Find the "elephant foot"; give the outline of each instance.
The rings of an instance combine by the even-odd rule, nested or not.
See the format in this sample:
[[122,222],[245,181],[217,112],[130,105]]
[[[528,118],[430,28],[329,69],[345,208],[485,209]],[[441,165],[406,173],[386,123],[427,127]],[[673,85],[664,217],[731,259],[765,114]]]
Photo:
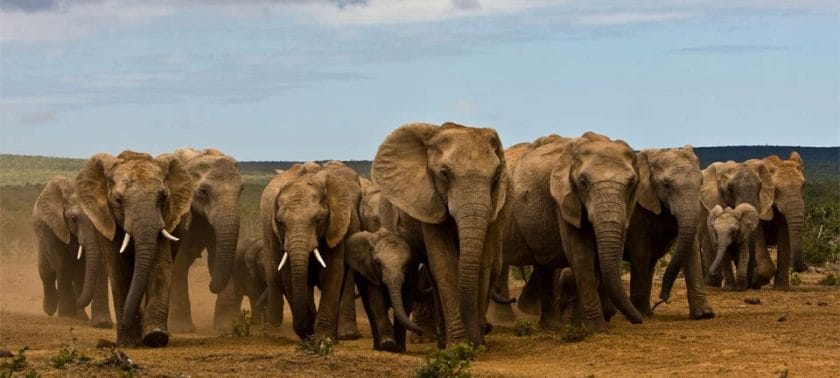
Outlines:
[[437,342],[438,340],[434,331],[429,332],[424,329],[423,335],[418,335],[414,333],[410,333],[409,338],[410,343],[415,344],[423,344]]
[[590,332],[597,333],[603,333],[607,331],[608,327],[608,323],[603,319],[585,319],[582,324],[583,328]]
[[379,350],[383,351],[392,352],[398,352],[398,346],[396,341],[392,338],[385,338],[380,342],[379,346]]
[[170,330],[175,333],[195,333],[196,329],[192,322],[172,322],[169,327]]
[[791,291],[791,287],[789,283],[785,283],[778,282],[774,283],[773,289],[777,291]]
[[168,334],[166,331],[156,328],[143,335],[142,341],[144,345],[154,348],[166,346],[168,344],[169,338]]
[[690,315],[690,319],[695,320],[711,319],[715,317],[715,313],[709,306],[704,306],[697,309],[691,310]]
[[362,337],[358,329],[352,329],[350,330],[345,330],[344,332],[340,332],[338,335],[338,340],[356,340]]

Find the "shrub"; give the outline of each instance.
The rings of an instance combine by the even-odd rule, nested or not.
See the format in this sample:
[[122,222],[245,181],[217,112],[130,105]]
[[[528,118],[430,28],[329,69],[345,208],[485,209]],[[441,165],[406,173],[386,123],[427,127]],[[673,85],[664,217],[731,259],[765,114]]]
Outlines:
[[59,350],[58,355],[50,359],[52,366],[59,369],[64,368],[66,364],[79,362],[82,363],[86,363],[91,360],[89,357],[78,351],[75,347],[78,341],[77,337],[73,336],[73,327],[69,329],[72,339],[72,345],[63,344]]
[[335,342],[329,338],[320,338],[313,336],[312,336],[300,341],[297,347],[297,350],[304,353],[324,357],[332,353],[334,348]]
[[790,275],[790,284],[793,286],[797,286],[801,285],[802,281],[801,282],[801,277],[798,273],[794,272],[793,271]]
[[437,350],[428,354],[423,365],[415,372],[415,376],[419,378],[444,377],[470,377],[469,368],[472,360],[485,350],[484,346],[475,347],[467,343],[462,343],[449,346],[446,350]]
[[840,286],[840,278],[837,274],[833,273],[828,273],[820,282],[821,285],[828,286]]
[[572,343],[573,342],[579,342],[584,340],[592,335],[592,331],[588,329],[588,328],[581,324],[569,324],[564,327],[564,331],[562,337],[563,341]]
[[242,310],[239,316],[233,319],[229,333],[231,335],[234,337],[244,337],[251,336],[251,328],[253,324],[253,318],[251,313],[247,310]]
[[11,377],[14,372],[20,371],[24,369],[28,366],[27,359],[25,353],[29,348],[26,346],[18,350],[17,355],[13,356],[11,360],[0,363],[0,377]]
[[514,327],[514,334],[520,337],[527,336],[531,336],[539,332],[539,326],[531,321],[520,319],[515,322]]

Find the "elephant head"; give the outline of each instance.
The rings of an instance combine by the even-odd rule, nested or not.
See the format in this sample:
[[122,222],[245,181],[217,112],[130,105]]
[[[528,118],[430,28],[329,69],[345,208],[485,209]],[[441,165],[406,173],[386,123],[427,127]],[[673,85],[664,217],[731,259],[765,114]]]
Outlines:
[[370,181],[364,178],[360,178],[360,184],[362,192],[362,199],[360,203],[359,210],[360,219],[364,230],[373,232],[379,229],[381,225],[379,213],[381,193],[379,189],[375,187]]
[[113,241],[117,235],[124,235],[120,252],[124,251],[129,243],[133,242],[135,254],[133,274],[122,314],[122,324],[131,324],[137,313],[138,307],[145,292],[157,253],[170,250],[159,245],[175,238],[170,234],[189,210],[192,197],[192,185],[190,176],[179,160],[170,154],[163,154],[154,159],[148,154],[125,151],[116,157],[103,153],[95,155],[86,161],[77,177],[79,199],[81,206],[97,230],[106,238]]
[[[98,237],[98,233],[89,219],[83,211],[78,199],[76,182],[66,177],[58,176],[48,182],[36,201],[33,211],[33,217],[35,221],[46,225],[54,236],[63,243],[68,245],[68,253],[73,254],[72,259],[80,260],[84,252],[85,260],[85,277],[81,293],[77,300],[77,307],[85,307],[90,303],[94,294],[94,288],[101,263],[101,247]],[[69,247],[74,240],[79,245],[78,250],[71,251]],[[56,309],[49,310],[45,304],[45,312],[52,314]]]
[[[310,257],[314,257],[324,269],[326,264],[319,248],[333,250],[343,243],[351,228],[358,229],[358,215],[356,211],[360,194],[358,187],[358,176],[349,168],[339,163],[320,165],[314,163],[297,164],[276,176],[263,191],[261,202],[264,242],[267,256],[280,259],[278,270],[282,269],[288,259],[291,279],[291,304],[294,329],[299,336],[303,337],[313,334],[311,327],[314,315],[309,306],[312,301],[308,292]],[[282,256],[269,256],[279,252]]]
[[481,293],[479,278],[488,227],[497,219],[505,202],[508,182],[502,145],[495,130],[487,128],[475,128],[449,123],[439,126],[422,123],[402,125],[390,133],[380,146],[371,168],[372,181],[381,191],[383,198],[416,220],[429,224],[440,224],[451,217],[457,227],[457,244],[460,250],[457,276],[458,300],[462,320],[469,339],[477,344],[484,334],[480,327],[484,314],[479,308],[479,297],[489,298],[489,293]]
[[734,245],[738,245],[738,273],[736,279],[742,289],[746,289],[747,273],[750,252],[749,241],[758,224],[759,219],[757,210],[750,204],[743,203],[733,208],[722,208],[719,204],[710,211],[707,221],[708,231],[713,244],[716,248],[715,258],[710,267],[709,272],[716,272],[728,248]]
[[199,151],[189,148],[175,150],[174,155],[178,157],[191,175],[194,189],[191,207],[191,217],[201,217],[211,226],[215,240],[215,256],[208,256],[208,260],[212,265],[210,271],[211,278],[209,286],[212,293],[219,294],[231,277],[240,227],[239,200],[243,185],[236,160],[214,149]]
[[356,233],[349,238],[347,243],[347,263],[350,268],[365,277],[371,285],[380,287],[384,284],[391,300],[395,318],[407,329],[418,334],[422,334],[422,329],[410,320],[403,303],[402,292],[406,277],[406,270],[412,258],[408,242],[396,234],[381,227],[377,232],[371,232],[365,231]]
[[743,163],[738,163],[731,161],[713,163],[703,170],[703,181],[700,191],[700,201],[708,212],[717,205],[724,207],[734,207],[742,203],[747,203],[755,207],[761,220],[769,220],[773,218],[772,206],[774,201],[775,189],[770,170],[764,162],[757,160],[753,160]]
[[667,149],[646,149],[638,152],[639,182],[637,202],[640,207],[657,215],[664,211],[674,217],[678,226],[675,250],[664,276],[661,297],[667,299],[676,276],[694,250],[698,218],[700,210],[699,193],[702,182],[702,175],[699,165],[699,160],[693,151],[692,147],[687,145],[681,148]]
[[583,221],[588,221],[594,233],[602,283],[608,296],[623,314],[633,323],[642,323],[642,315],[632,304],[622,284],[620,270],[627,228],[636,202],[637,189],[651,184],[640,181],[649,179],[649,175],[644,177],[639,174],[642,169],[634,151],[624,141],[611,139],[588,131],[579,138],[567,144],[564,156],[552,170],[550,178],[550,192],[557,205],[561,219],[576,229],[589,227]]
[[803,196],[803,190],[805,182],[803,161],[798,153],[793,151],[787,160],[783,160],[775,155],[763,159],[763,164],[769,168],[775,189],[773,205],[784,218],[787,223],[790,246],[792,257],[793,269],[798,272],[804,271],[808,267],[805,263],[802,248],[802,239],[804,232],[804,220],[805,214]]

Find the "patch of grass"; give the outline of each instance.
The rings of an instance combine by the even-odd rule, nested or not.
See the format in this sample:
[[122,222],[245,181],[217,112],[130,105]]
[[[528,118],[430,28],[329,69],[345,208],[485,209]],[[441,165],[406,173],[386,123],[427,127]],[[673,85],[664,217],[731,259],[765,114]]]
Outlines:
[[800,286],[802,282],[801,277],[798,273],[794,272],[793,271],[790,275],[790,285],[795,286]]
[[822,285],[827,286],[840,286],[840,278],[837,274],[833,273],[827,273],[819,283]]
[[17,355],[11,357],[11,360],[0,363],[0,377],[4,378],[6,377],[10,377],[16,372],[25,369],[28,365],[27,359],[25,354],[28,349],[28,346],[24,346],[23,348],[19,349]]
[[522,319],[518,319],[514,325],[514,335],[519,336],[517,337],[531,336],[539,332],[539,325],[527,320]]
[[329,338],[320,338],[313,336],[300,341],[297,347],[297,350],[306,354],[316,355],[318,356],[325,357],[331,354],[334,350],[335,342]]
[[72,345],[64,344],[60,347],[58,354],[50,359],[51,364],[54,368],[63,369],[67,364],[76,363],[86,363],[91,361],[91,358],[85,355],[76,349],[76,345],[78,340],[73,334],[73,328],[70,328],[70,332],[72,339]]
[[586,327],[581,324],[570,324],[565,326],[563,331],[562,338],[563,342],[573,343],[582,341],[591,336],[593,332]]
[[426,356],[424,364],[419,369],[415,371],[415,377],[420,378],[443,377],[471,377],[469,370],[471,362],[481,353],[487,349],[483,346],[476,347],[466,343],[461,343],[449,346],[447,349],[433,351]]
[[231,326],[230,331],[225,333],[225,335],[229,335],[235,337],[246,337],[251,336],[251,328],[253,325],[253,316],[249,310],[242,310],[239,316],[233,319]]

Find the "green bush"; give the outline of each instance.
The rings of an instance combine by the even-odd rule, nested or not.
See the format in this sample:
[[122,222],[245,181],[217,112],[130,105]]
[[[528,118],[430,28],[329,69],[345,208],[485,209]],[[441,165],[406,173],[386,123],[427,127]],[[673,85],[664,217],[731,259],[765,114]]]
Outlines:
[[592,335],[592,331],[588,329],[588,328],[581,324],[570,324],[565,326],[562,337],[563,341],[571,343],[575,342],[579,342],[584,340]]
[[87,356],[75,349],[67,345],[62,345],[59,350],[58,354],[50,359],[51,365],[55,368],[63,369],[67,364],[74,363],[85,363],[90,361],[91,359]]
[[27,359],[25,353],[29,348],[25,346],[18,351],[17,355],[13,356],[10,361],[3,361],[0,365],[0,377],[10,377],[16,372],[25,369],[28,365]]
[[802,281],[801,282],[801,277],[798,273],[794,272],[793,271],[790,275],[790,285],[794,286],[798,286],[801,285]]
[[300,341],[297,347],[297,350],[304,353],[324,357],[330,355],[334,349],[335,343],[331,338],[319,338],[311,335],[310,337]]
[[837,274],[833,273],[829,273],[819,282],[821,285],[828,286],[840,286],[840,278]]
[[433,351],[426,356],[424,364],[415,372],[415,376],[419,378],[446,377],[470,377],[469,369],[471,362],[481,353],[485,350],[484,346],[475,347],[467,343],[461,343],[449,346],[447,349]]
[[514,334],[520,337],[527,336],[531,336],[539,332],[539,326],[536,324],[530,321],[522,319],[518,319],[514,325]]
[[242,310],[239,316],[233,319],[229,333],[225,333],[235,337],[246,337],[251,336],[251,328],[253,324],[253,318],[251,312],[248,310]]

